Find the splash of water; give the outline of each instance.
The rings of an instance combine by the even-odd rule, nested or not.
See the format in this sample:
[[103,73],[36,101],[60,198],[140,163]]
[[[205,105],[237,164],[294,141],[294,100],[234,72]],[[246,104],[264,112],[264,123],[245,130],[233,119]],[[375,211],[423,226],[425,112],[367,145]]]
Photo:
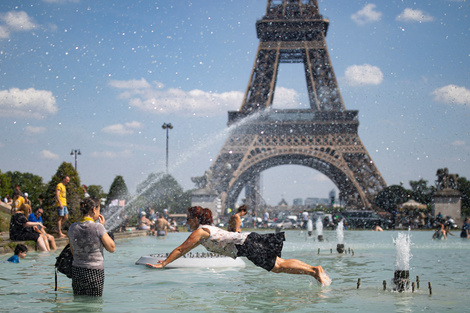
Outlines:
[[307,223],[307,228],[308,232],[312,232],[313,230],[313,223],[311,219],[309,219]]
[[343,221],[340,221],[337,226],[336,232],[337,232],[338,243],[341,244],[343,244],[344,236],[344,228]]
[[[266,112],[259,111],[236,122],[231,125],[223,131],[218,133],[214,136],[206,137],[202,139],[189,149],[187,149],[188,153],[180,154],[179,156],[170,168],[172,170],[180,166],[192,158],[191,157],[199,153],[215,142],[223,138],[228,136],[228,134],[237,128],[260,117],[260,115]],[[123,217],[124,213],[129,212],[141,194],[145,193],[148,189],[152,187],[154,183],[161,179],[164,174],[155,175],[153,180],[149,182],[147,186],[138,194],[133,196],[129,199],[124,207],[111,207],[105,212],[106,224],[106,228],[111,231],[117,228],[123,221]],[[267,114],[272,109],[265,109]]]
[[322,221],[320,217],[318,217],[315,223],[316,229],[317,238],[319,235],[323,235],[323,225]]
[[397,238],[393,239],[396,249],[396,255],[395,270],[409,271],[409,265],[412,255],[410,252],[411,244],[410,237],[410,233],[406,234],[399,232]]

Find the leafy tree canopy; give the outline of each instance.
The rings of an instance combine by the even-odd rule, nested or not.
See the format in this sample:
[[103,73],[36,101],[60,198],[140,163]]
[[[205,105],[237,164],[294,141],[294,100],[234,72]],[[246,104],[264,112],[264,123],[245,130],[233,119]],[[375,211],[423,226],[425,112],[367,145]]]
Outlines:
[[11,183],[11,178],[0,170],[0,195],[2,198],[8,195],[12,196],[13,189]]
[[11,187],[12,191],[15,185],[20,185],[20,190],[24,193],[28,193],[28,197],[32,203],[33,207],[37,203],[37,199],[39,195],[43,193],[45,189],[45,185],[41,176],[35,175],[31,173],[22,173],[17,171],[13,172],[9,171],[5,173],[10,179]]
[[123,177],[118,175],[119,176],[116,176],[113,182],[110,187],[110,189],[108,193],[106,203],[105,205],[107,206],[114,200],[127,200],[129,196],[129,193]]
[[409,182],[411,189],[411,198],[420,203],[430,206],[432,202],[432,198],[436,189],[434,186],[427,187],[427,181],[422,179],[418,180],[420,181],[411,181]]
[[167,208],[169,213],[186,213],[187,208],[191,205],[191,191],[184,192],[182,187],[178,183],[172,176],[162,173],[151,173],[146,180],[137,186],[137,192],[141,202],[145,203],[145,206],[151,206],[156,212],[161,212]]
[[408,201],[411,194],[409,190],[407,190],[403,187],[398,185],[393,185],[383,189],[383,190],[379,192],[375,199],[375,204],[382,209],[387,211],[392,212],[396,210],[398,205]]
[[98,185],[88,185],[87,187],[87,191],[91,198],[98,199],[106,198],[107,196],[107,195],[104,191],[102,186]]
[[457,181],[457,189],[460,191],[461,195],[461,201],[462,207],[461,209],[462,215],[466,216],[470,216],[470,181],[468,180],[464,177],[459,177]]

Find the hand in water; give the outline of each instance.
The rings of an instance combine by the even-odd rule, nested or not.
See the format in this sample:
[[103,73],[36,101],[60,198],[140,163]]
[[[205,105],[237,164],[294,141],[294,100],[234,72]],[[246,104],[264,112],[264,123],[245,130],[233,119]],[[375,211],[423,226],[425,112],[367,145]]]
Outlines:
[[148,267],[160,269],[164,267],[163,266],[162,264],[153,264],[147,263],[146,266]]
[[316,272],[315,279],[323,286],[327,286],[331,285],[332,280],[331,279],[323,269],[321,266],[317,266],[319,267],[314,267],[314,269]]

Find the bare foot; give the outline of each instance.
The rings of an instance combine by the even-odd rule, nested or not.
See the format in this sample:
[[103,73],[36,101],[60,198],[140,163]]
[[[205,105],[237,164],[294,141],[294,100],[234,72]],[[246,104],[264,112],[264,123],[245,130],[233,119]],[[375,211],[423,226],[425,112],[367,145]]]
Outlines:
[[60,233],[59,236],[59,238],[63,238],[67,236],[66,235],[62,233]]

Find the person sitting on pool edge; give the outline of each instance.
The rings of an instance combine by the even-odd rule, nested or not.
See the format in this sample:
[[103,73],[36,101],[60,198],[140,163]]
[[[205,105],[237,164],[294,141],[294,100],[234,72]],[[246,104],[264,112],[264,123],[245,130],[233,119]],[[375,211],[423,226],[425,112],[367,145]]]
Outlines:
[[280,256],[285,238],[283,232],[266,234],[260,234],[253,232],[238,233],[226,231],[211,225],[213,224],[212,213],[209,209],[196,206],[188,208],[187,223],[192,231],[186,241],[172,251],[166,259],[160,261],[156,264],[147,263],[146,266],[154,268],[163,268],[168,264],[182,256],[201,244],[209,251],[234,258],[244,256],[258,266],[275,273],[303,274],[312,276],[323,285],[329,285],[331,280],[324,271],[321,266],[312,266],[296,259],[282,259]]

